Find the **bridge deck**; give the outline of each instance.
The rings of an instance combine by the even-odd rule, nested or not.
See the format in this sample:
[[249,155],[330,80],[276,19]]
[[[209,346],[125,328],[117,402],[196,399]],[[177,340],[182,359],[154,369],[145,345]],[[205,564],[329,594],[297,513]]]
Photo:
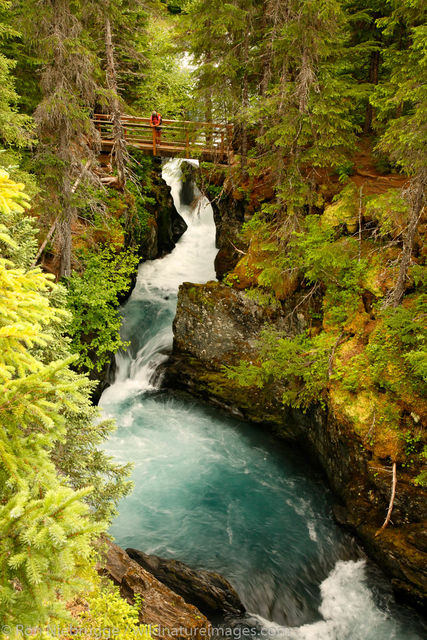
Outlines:
[[[160,135],[150,124],[149,118],[142,118],[122,115],[122,120],[127,144],[151,155],[169,157],[197,158],[204,161],[209,161],[221,164],[230,164],[233,156],[232,145],[233,125],[185,121],[163,120]],[[109,115],[95,114],[93,119],[96,129],[100,132],[102,151],[110,151],[113,145],[112,129],[113,125]]]

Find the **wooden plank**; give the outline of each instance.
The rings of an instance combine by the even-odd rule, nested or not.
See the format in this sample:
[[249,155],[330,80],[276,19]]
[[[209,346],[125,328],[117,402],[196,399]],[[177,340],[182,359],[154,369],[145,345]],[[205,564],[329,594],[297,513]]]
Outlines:
[[[156,149],[159,150],[166,149],[172,151],[185,153],[192,150],[196,153],[209,153],[212,155],[227,155],[227,153],[220,150],[220,148],[208,148],[201,145],[191,145],[188,147],[181,143],[175,143],[167,141],[163,141],[159,144],[156,143]],[[129,146],[141,147],[149,149],[153,149],[153,141],[139,139],[141,140],[135,140],[129,141]],[[106,147],[110,147],[114,144],[113,140],[102,140],[102,145]]]
[[[224,124],[217,123],[198,121],[191,121],[171,120],[163,119],[162,124],[192,125],[198,127],[211,127],[221,129],[229,128],[233,128],[233,124],[223,123]],[[145,118],[136,116],[122,115],[121,118],[123,122],[147,123],[150,124],[150,118]],[[97,121],[99,119],[103,121],[111,122],[111,117],[107,114],[94,114],[93,121]]]
[[[155,136],[155,130],[153,130],[153,140],[139,137],[137,131],[131,135],[129,131],[126,137],[128,145],[137,148],[146,153],[153,155],[171,157],[192,157],[192,156],[206,161],[210,161],[221,164],[231,164],[233,157],[233,153],[230,139],[231,131],[229,127],[227,130],[227,149],[224,149],[224,134],[219,137],[213,147],[207,148],[202,141],[191,140],[187,130],[185,140],[168,140],[163,137],[162,141],[158,145]],[[113,139],[104,136],[101,140],[101,148],[107,151],[114,143]]]

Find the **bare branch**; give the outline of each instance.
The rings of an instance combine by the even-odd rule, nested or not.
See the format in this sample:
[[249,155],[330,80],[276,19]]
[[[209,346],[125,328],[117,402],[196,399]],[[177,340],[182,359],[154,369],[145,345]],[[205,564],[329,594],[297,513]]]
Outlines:
[[392,471],[393,475],[392,480],[392,488],[389,506],[386,518],[381,528],[376,532],[375,536],[380,535],[383,530],[387,527],[390,521],[394,503],[396,493],[397,477],[396,466],[396,462],[394,462]]

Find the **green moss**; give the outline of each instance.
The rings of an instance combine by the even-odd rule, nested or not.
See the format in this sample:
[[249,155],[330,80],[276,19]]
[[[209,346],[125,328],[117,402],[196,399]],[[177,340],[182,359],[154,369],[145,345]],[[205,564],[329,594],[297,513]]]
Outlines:
[[214,282],[209,290],[206,285],[200,284],[193,284],[186,289],[186,293],[190,301],[195,304],[211,308],[215,305],[214,292],[215,294],[215,285]]
[[276,311],[280,309],[281,307],[280,303],[274,295],[270,292],[259,287],[254,288],[245,290],[245,295],[248,299],[253,301],[262,308],[267,309],[269,308]]
[[354,183],[349,183],[338,195],[335,202],[326,207],[321,218],[321,224],[324,228],[337,227],[345,224],[349,232],[354,233],[357,229],[359,216],[358,189]]
[[[416,436],[418,427],[408,412],[427,418],[426,389],[427,371],[425,312],[426,298],[422,292],[424,267],[421,263],[412,269],[414,293],[405,297],[403,304],[396,309],[384,309],[381,301],[394,284],[395,275],[389,265],[400,253],[384,244],[383,235],[399,230],[399,223],[406,221],[407,209],[397,190],[393,189],[378,197],[366,198],[355,183],[346,186],[321,216],[308,215],[301,221],[299,230],[285,236],[276,221],[271,223],[259,212],[244,228],[251,247],[257,246],[258,288],[251,284],[246,294],[260,304],[267,303],[276,296],[289,274],[297,273],[296,284],[303,287],[304,298],[309,300],[316,290],[322,301],[321,330],[292,338],[277,330],[271,336],[264,334],[258,344],[257,362],[253,365],[242,360],[241,365],[228,367],[227,372],[232,381],[252,390],[266,388],[273,382],[282,381],[285,387],[283,402],[289,406],[306,408],[314,403],[331,403],[338,416],[361,441],[361,446],[372,450],[378,458],[390,457],[406,465],[412,475],[419,474],[423,441],[418,442],[415,454],[409,457],[404,442]],[[381,233],[369,237],[365,226],[362,236],[348,236],[358,228],[360,215],[380,224]]]

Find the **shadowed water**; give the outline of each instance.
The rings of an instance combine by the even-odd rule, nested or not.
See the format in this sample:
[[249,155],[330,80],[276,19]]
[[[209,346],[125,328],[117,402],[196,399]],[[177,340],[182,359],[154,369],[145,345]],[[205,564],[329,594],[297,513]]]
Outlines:
[[335,525],[331,515],[331,498],[319,473],[314,470],[304,454],[276,440],[261,428],[249,425],[186,397],[166,394],[158,390],[157,366],[166,359],[172,343],[172,323],[175,312],[177,286],[184,281],[203,282],[214,278],[215,230],[211,207],[204,199],[194,206],[184,206],[179,202],[180,174],[179,161],[171,161],[165,166],[164,177],[172,187],[174,199],[189,228],[172,253],[164,258],[145,263],[140,267],[137,285],[123,312],[123,337],[132,341],[127,353],[118,354],[116,383],[104,393],[100,404],[107,415],[116,417],[119,429],[108,443],[108,450],[120,460],[134,462],[135,491],[120,504],[120,513],[111,530],[119,545],[185,561],[192,566],[219,571],[232,582],[250,613],[241,621],[230,622],[238,630],[242,625],[264,637],[343,640],[415,639],[424,637],[420,623],[412,611],[396,607],[382,575],[364,559],[351,538]]

